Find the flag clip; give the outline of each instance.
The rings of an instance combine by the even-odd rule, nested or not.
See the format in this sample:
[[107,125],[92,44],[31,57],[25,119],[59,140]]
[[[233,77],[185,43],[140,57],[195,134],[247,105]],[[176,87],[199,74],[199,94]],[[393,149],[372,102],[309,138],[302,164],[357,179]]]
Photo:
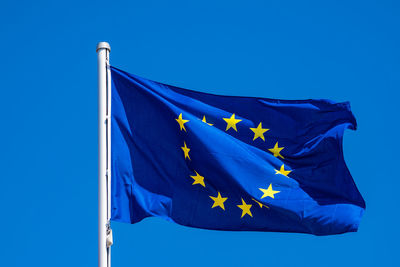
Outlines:
[[110,225],[109,221],[106,226],[107,227],[106,234],[106,244],[107,248],[111,247],[113,244],[113,237],[112,230],[110,226]]

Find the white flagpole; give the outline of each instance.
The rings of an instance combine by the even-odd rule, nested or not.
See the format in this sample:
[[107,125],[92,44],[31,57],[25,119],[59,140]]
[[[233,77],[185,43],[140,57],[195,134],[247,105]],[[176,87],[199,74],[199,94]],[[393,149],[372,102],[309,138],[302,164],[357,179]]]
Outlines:
[[110,225],[110,169],[110,149],[111,141],[110,137],[111,131],[110,119],[111,111],[111,81],[109,65],[109,59],[110,45],[106,42],[99,42],[96,51],[98,55],[98,267],[111,267],[111,253],[112,235]]

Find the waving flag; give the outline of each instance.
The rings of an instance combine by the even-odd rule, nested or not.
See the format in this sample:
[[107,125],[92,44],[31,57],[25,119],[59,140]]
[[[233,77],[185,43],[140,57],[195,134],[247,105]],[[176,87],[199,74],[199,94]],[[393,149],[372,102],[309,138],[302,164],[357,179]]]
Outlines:
[[112,86],[111,163],[112,172],[111,197],[112,220],[134,224],[147,217],[156,216],[187,226],[219,230],[296,232],[325,235],[356,231],[365,208],[364,200],[358,191],[344,161],[342,147],[343,132],[347,128],[356,129],[356,122],[348,103],[336,103],[326,100],[277,100],[261,98],[212,95],[179,88],[148,80],[111,67]]

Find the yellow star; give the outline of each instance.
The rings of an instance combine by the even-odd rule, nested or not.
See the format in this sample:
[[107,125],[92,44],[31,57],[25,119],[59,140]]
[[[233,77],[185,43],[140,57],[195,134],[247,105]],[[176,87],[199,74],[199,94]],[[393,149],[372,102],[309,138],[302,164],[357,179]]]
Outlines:
[[239,119],[235,119],[235,114],[231,114],[233,115],[229,118],[222,118],[226,121],[227,125],[226,128],[225,132],[226,131],[231,128],[232,128],[236,131],[237,131],[236,124],[241,121],[243,121]]
[[242,213],[241,218],[242,218],[247,214],[251,216],[252,217],[253,217],[251,213],[250,209],[252,206],[251,204],[247,204],[243,199],[241,199],[242,201],[242,205],[237,205],[241,210],[242,208]]
[[280,151],[284,149],[284,147],[278,147],[278,142],[276,142],[275,146],[273,148],[269,149],[268,150],[273,153],[274,156],[277,157],[281,157],[283,160],[284,158],[280,153]]
[[258,138],[261,138],[264,142],[265,140],[264,136],[263,134],[270,129],[262,128],[262,123],[260,122],[258,126],[256,127],[258,128],[250,128],[250,130],[254,132],[254,136],[253,141]]
[[212,208],[219,206],[220,207],[224,210],[225,210],[224,206],[224,202],[228,199],[227,197],[225,198],[222,197],[220,193],[219,191],[217,197],[209,196],[214,202],[212,206]]
[[204,115],[202,121],[207,124],[211,126],[213,126],[213,124],[209,123],[206,121],[206,117]]
[[293,171],[289,170],[285,170],[284,168],[284,164],[282,164],[282,167],[281,165],[280,170],[276,170],[275,168],[275,172],[277,172],[274,174],[281,174],[287,177],[288,177],[288,174]]
[[260,189],[263,193],[263,197],[262,195],[261,199],[266,197],[270,197],[274,199],[274,194],[276,194],[280,192],[281,191],[276,191],[272,189],[272,184],[270,184],[268,188],[268,189],[259,188],[259,191]]
[[269,207],[256,200],[253,198],[251,199],[256,202],[260,207],[260,208],[265,207],[269,209]]
[[184,141],[184,146],[180,148],[183,150],[185,159],[188,158],[190,161],[189,153],[190,149],[187,147],[185,142]]
[[181,113],[176,120],[179,124],[180,125],[180,129],[182,132],[182,128],[186,133],[186,130],[184,124],[190,120],[186,120],[182,119],[182,113]]
[[197,176],[189,176],[194,179],[194,181],[192,185],[199,184],[203,186],[204,187],[205,187],[204,178],[204,177],[200,175],[195,171],[196,175]]

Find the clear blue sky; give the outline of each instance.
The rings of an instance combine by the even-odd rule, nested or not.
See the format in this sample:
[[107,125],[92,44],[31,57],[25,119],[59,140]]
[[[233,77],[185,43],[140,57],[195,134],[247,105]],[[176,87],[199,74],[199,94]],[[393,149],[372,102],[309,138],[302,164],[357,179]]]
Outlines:
[[400,83],[400,7],[397,1],[199,1],[73,1],[18,1],[2,0],[0,10],[0,47],[1,55],[0,74],[1,102],[0,205],[1,209],[0,224],[1,233],[0,258],[2,266],[97,266],[97,61],[95,48],[98,41],[108,41],[111,45],[111,64],[119,68],[161,82],[210,93],[290,99],[327,98],[338,101],[350,101],[359,126],[357,131],[346,131],[344,143],[345,158],[359,189],[368,205],[358,233],[324,237],[299,234],[243,232],[222,232],[187,228],[156,218],[147,219],[135,225],[113,223],[115,243],[112,256],[113,266],[328,266],[398,266],[399,258],[400,219],[399,196],[400,179],[397,169],[399,165],[399,106],[398,102]]

